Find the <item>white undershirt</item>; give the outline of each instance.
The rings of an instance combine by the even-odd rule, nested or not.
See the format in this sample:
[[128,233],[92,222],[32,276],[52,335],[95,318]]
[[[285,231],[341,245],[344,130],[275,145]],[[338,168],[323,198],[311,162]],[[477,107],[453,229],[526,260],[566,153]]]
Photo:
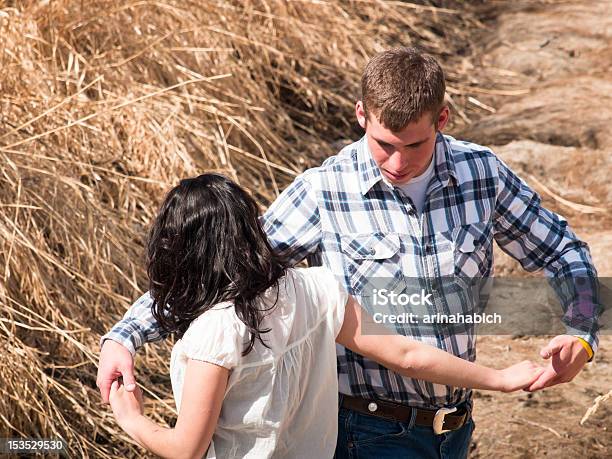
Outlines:
[[407,196],[410,197],[416,208],[419,215],[421,215],[424,207],[427,188],[434,173],[434,162],[435,154],[434,154],[427,169],[420,175],[411,179],[408,183],[396,186]]

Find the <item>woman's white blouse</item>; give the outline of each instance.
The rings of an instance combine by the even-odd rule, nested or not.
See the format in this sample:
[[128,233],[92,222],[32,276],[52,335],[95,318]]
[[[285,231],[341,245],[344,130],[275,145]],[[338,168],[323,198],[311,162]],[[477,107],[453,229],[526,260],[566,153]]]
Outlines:
[[[343,322],[347,293],[327,268],[318,267],[303,269],[289,269],[284,277],[280,280],[276,305],[262,323],[262,329],[271,328],[270,332],[263,335],[267,348],[257,341],[253,350],[246,357],[241,355],[249,335],[246,327],[238,318],[231,303],[217,305],[194,320],[181,340],[177,341],[173,349],[170,366],[173,394],[179,411],[186,367],[189,358],[213,363],[231,370],[223,405],[207,458],[307,458],[331,458],[334,454],[337,432],[338,394],[335,341]],[[261,296],[262,307],[271,307],[277,297],[277,290],[273,288]]]

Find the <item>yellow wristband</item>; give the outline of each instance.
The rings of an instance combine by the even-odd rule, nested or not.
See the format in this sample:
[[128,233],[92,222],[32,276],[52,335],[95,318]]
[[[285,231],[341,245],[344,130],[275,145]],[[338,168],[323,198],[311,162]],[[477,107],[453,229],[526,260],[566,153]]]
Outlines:
[[586,351],[588,355],[589,359],[588,361],[590,362],[593,358],[594,353],[590,345],[587,341],[580,337],[577,337],[580,342]]

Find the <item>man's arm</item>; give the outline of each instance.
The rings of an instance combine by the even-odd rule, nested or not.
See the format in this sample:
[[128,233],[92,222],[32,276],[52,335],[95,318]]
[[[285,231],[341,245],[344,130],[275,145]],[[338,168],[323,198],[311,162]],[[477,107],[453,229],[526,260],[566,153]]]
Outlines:
[[279,254],[287,258],[291,265],[297,264],[315,251],[321,242],[321,227],[319,210],[315,194],[306,178],[308,171],[295,179],[277,198],[261,218],[262,224],[272,248]]
[[146,292],[132,304],[121,320],[115,324],[109,332],[101,338],[100,343],[102,346],[105,340],[110,339],[122,345],[128,349],[133,356],[142,345],[148,342],[159,341],[166,338],[166,335],[161,332],[160,328],[151,311],[153,300],[149,293],[150,292]]
[[145,343],[163,339],[166,335],[161,333],[159,326],[152,314],[151,308],[153,301],[148,291],[138,299],[128,310],[120,322],[115,324],[109,332],[100,339],[101,350],[99,360],[97,378],[96,382],[104,402],[108,403],[110,390],[112,382],[122,375],[126,391],[133,391],[136,387],[135,383],[133,357],[138,349]]
[[596,287],[587,291],[584,287],[585,283],[592,286],[597,286],[597,274],[586,243],[578,239],[570,229],[565,219],[543,207],[539,196],[498,158],[499,183],[494,220],[495,238],[501,249],[520,262],[524,269],[531,272],[543,269],[560,300],[565,313],[564,320],[568,326],[568,335],[559,336],[541,351],[543,358],[552,357],[551,364],[538,383],[534,388],[540,388],[570,380],[579,372],[598,346],[597,317],[600,306]]

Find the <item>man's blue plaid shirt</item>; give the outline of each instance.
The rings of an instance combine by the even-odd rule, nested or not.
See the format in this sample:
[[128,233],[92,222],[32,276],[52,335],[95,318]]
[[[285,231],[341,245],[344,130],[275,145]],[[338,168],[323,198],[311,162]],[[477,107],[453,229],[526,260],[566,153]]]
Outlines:
[[[341,280],[348,292],[360,299],[362,292],[372,288],[374,281],[386,283],[386,288],[397,290],[407,278],[425,279],[431,291],[436,291],[435,279],[487,278],[493,274],[493,240],[528,271],[543,270],[549,278],[595,278],[596,274],[587,245],[576,237],[562,217],[542,207],[539,196],[487,148],[438,134],[435,150],[435,174],[429,185],[423,213],[418,216],[410,199],[386,181],[371,156],[365,137],[350,145],[318,167],[304,171],[273,203],[263,217],[264,228],[273,247],[296,264],[305,259],[316,260],[329,268]],[[368,398],[382,398],[417,407],[434,408],[455,405],[470,398],[471,391],[403,377],[338,345],[339,389],[341,393]],[[133,352],[144,343],[163,338],[150,311],[151,299],[146,293],[128,311],[123,318],[103,339],[110,338],[123,344]],[[475,358],[475,337],[470,332],[461,334],[430,333],[414,337],[472,362]],[[459,304],[450,304],[440,295],[434,297],[434,313],[472,312],[475,306],[466,300]],[[595,352],[597,345],[596,327],[591,330],[573,333],[587,341]]]

